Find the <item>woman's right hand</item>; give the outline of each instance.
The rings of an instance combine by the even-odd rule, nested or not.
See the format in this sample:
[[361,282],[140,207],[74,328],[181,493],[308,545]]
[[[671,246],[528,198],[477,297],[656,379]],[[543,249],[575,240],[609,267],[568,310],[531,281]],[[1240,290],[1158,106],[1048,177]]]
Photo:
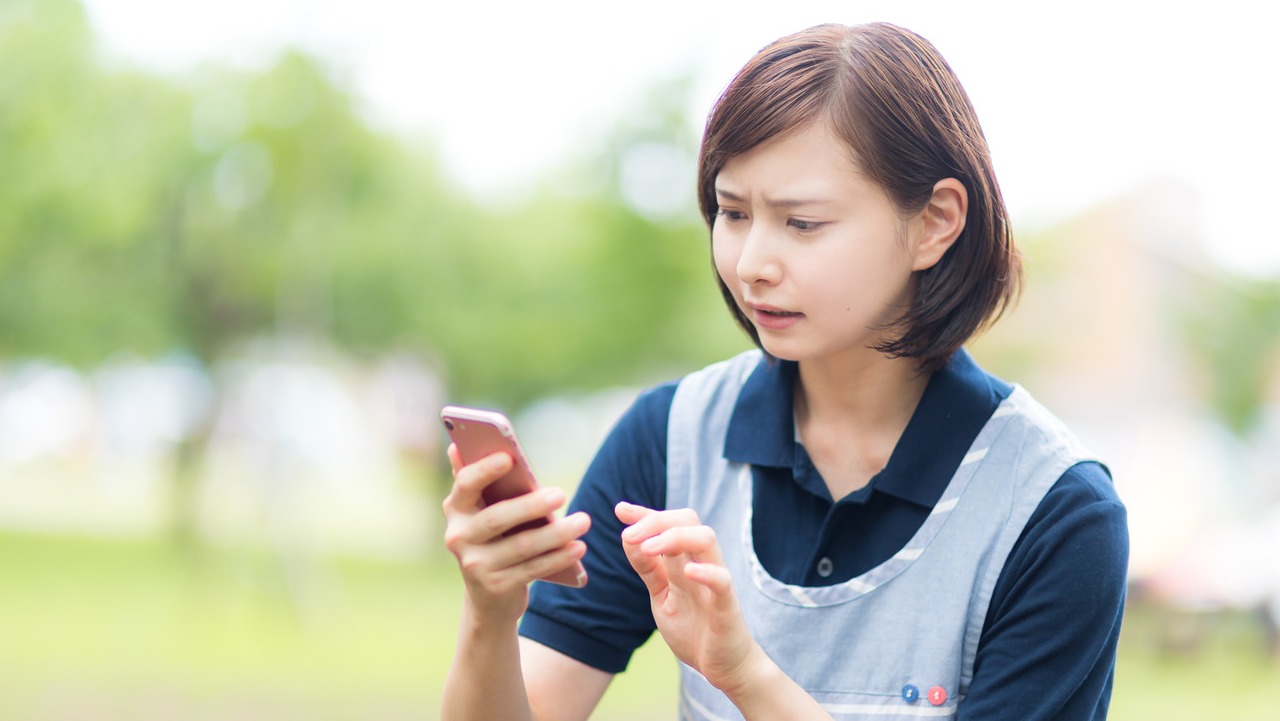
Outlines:
[[554,519],[550,524],[525,530],[508,537],[502,534],[523,523],[547,516],[565,504],[566,496],[560,488],[550,487],[486,506],[482,498],[482,490],[512,469],[512,459],[506,453],[496,453],[464,467],[455,446],[450,445],[448,453],[454,476],[454,485],[442,504],[446,520],[445,545],[456,556],[464,580],[468,602],[480,616],[491,621],[516,621],[527,607],[529,584],[536,579],[568,567],[586,555],[586,544],[579,538],[590,528],[590,517],[584,512]]

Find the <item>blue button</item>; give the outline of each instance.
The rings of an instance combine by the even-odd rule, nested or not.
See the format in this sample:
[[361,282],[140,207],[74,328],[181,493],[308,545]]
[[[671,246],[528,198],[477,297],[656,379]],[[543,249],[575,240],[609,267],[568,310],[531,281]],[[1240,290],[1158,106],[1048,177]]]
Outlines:
[[913,685],[908,684],[903,687],[902,692],[902,698],[909,703],[917,701],[920,697],[919,689]]

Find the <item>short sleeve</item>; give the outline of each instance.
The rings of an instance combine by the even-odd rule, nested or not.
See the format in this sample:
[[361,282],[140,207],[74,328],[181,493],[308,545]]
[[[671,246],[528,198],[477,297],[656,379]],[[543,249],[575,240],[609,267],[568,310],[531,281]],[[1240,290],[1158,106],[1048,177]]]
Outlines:
[[666,508],[666,468],[667,422],[676,384],[670,383],[642,393],[610,432],[586,472],[570,504],[570,512],[586,511],[592,519],[592,527],[584,537],[589,549],[583,561],[589,580],[582,590],[536,581],[532,587],[529,607],[520,624],[520,634],[605,672],[618,673],[625,669],[633,652],[655,631],[647,589],[626,558],[619,538],[624,525],[614,516],[613,507],[621,500],[653,508]]
[[1105,469],[1097,463],[1082,463],[1070,468],[1045,496],[1009,556],[995,588],[975,660],[974,673],[967,697],[960,707],[957,720],[994,720],[1105,719],[1110,696],[1127,581],[1128,543],[1126,512]]

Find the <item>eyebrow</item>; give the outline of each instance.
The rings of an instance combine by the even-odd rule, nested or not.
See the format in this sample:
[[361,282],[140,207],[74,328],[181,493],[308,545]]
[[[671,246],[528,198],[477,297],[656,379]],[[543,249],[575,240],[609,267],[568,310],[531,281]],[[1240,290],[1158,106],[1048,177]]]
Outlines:
[[[778,208],[790,208],[804,206],[825,204],[831,201],[822,199],[778,198],[766,198],[764,201],[767,206]],[[716,186],[715,191],[716,195],[724,198],[730,201],[740,203],[744,202],[745,198],[731,191]]]

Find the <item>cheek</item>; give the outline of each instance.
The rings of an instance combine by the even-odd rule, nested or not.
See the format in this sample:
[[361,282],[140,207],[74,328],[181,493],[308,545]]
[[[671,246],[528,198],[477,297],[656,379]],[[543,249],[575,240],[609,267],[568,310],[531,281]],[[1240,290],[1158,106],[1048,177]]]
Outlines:
[[719,234],[713,230],[712,237],[712,250],[713,262],[718,275],[731,290],[735,290],[737,278],[736,271],[738,256],[736,249]]
[[805,264],[803,269],[792,266],[791,279],[798,286],[807,288],[825,303],[842,311],[853,313],[877,312],[882,307],[899,305],[911,280],[910,258],[899,246],[897,240],[886,234],[880,233],[866,237],[849,238],[837,251]]

